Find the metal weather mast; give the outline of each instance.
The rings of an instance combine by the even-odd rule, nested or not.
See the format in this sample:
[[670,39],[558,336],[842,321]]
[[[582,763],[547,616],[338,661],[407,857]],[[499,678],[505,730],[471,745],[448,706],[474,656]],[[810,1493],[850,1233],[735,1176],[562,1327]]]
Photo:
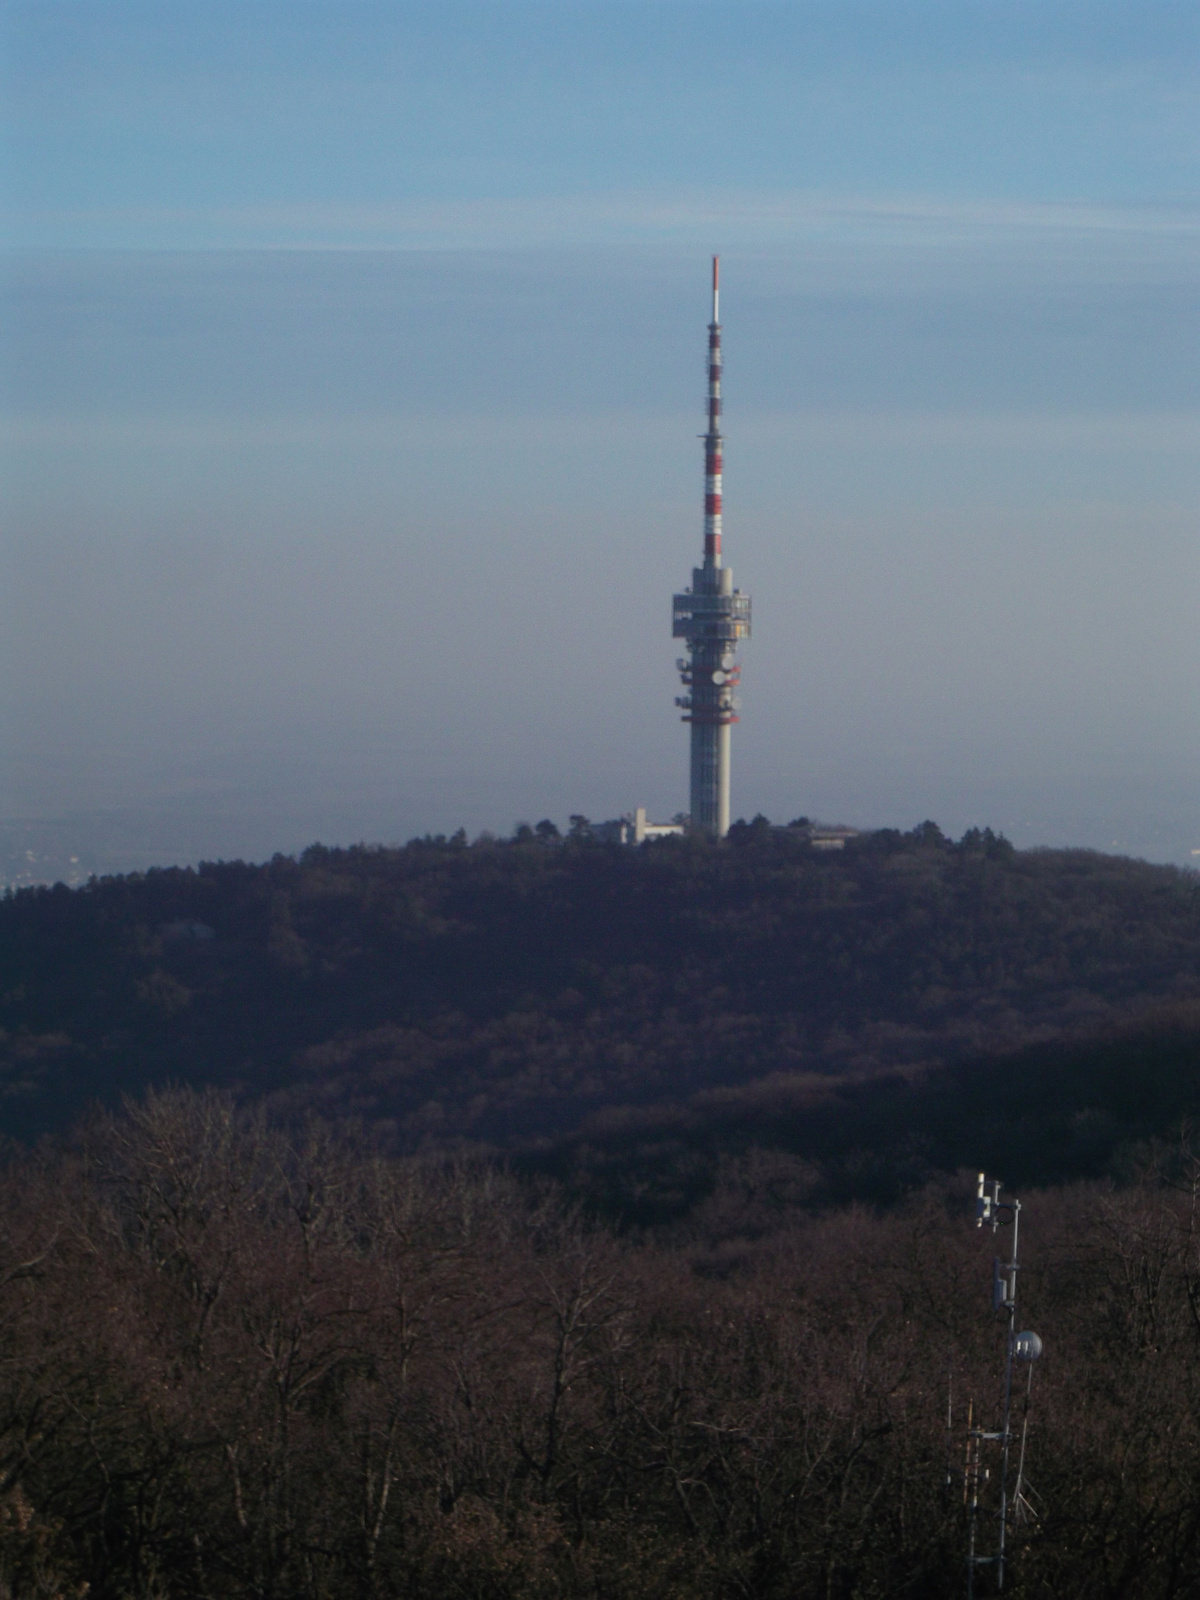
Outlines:
[[741,676],[734,656],[738,640],[750,637],[751,599],[733,588],[731,570],[722,563],[722,500],[723,438],[721,432],[721,328],[719,318],[719,257],[712,258],[712,319],[708,331],[707,431],[704,437],[705,459],[704,565],[693,570],[692,588],[673,597],[673,637],[685,640],[690,654],[676,663],[688,693],[676,699],[691,727],[690,770],[690,806],[692,830],[719,839],[729,830],[731,725],[738,720],[734,690]]
[[[1001,1184],[980,1173],[977,1182],[976,1227],[990,1227],[995,1235],[1001,1227],[1012,1227],[1008,1260],[996,1258],[993,1265],[992,1309],[1005,1315],[1005,1359],[998,1426],[987,1427],[978,1419],[973,1400],[968,1407],[966,1459],[962,1495],[967,1513],[967,1600],[975,1600],[979,1580],[990,1571],[994,1592],[1003,1592],[1009,1558],[1009,1533],[1016,1526],[1036,1519],[1033,1494],[1025,1473],[1025,1465],[1033,1366],[1043,1352],[1042,1340],[1034,1331],[1018,1332],[1016,1317],[1020,1201],[1000,1202]],[[1027,1364],[1028,1369],[1019,1439],[1013,1416],[1014,1367],[1017,1363]],[[990,1511],[996,1527],[995,1544],[985,1553],[980,1550],[980,1522],[985,1516],[984,1495],[991,1487],[994,1498]],[[988,1449],[1000,1454],[994,1471],[983,1463]],[[1011,1458],[1014,1445],[1019,1446],[1014,1483]]]

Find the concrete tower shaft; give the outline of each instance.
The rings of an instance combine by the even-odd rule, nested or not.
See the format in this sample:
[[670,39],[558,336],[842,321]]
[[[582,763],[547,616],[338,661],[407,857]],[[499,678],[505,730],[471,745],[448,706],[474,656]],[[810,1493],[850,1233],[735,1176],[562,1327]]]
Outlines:
[[733,588],[731,570],[723,565],[722,549],[723,515],[722,358],[719,313],[719,258],[713,257],[712,318],[708,331],[707,431],[704,437],[705,463],[704,542],[703,566],[693,569],[692,588],[673,597],[673,636],[687,641],[690,655],[677,663],[688,693],[677,699],[691,728],[690,793],[692,829],[715,838],[724,837],[730,823],[730,783],[731,725],[738,720],[733,692],[741,676],[734,655],[738,641],[750,636],[751,599]]

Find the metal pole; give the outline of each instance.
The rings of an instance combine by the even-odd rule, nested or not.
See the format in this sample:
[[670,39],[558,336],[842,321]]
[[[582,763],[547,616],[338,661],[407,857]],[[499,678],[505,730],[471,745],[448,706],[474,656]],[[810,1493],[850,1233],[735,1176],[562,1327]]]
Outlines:
[[974,1403],[973,1399],[969,1402],[967,1415],[968,1431],[966,1465],[964,1477],[964,1494],[968,1509],[967,1600],[974,1600],[975,1553],[978,1504],[978,1467],[979,1443],[972,1426],[973,1421]]
[[1022,1504],[1030,1505],[1024,1493],[1025,1485],[1024,1473],[1033,1369],[1033,1365],[1030,1361],[1024,1407],[1021,1440],[1013,1498],[1013,1510],[1014,1522],[1023,1520]]
[[1015,1322],[1019,1232],[1020,1201],[1016,1200],[1011,1205],[1013,1216],[1013,1232],[1011,1256],[1007,1265],[1008,1277],[1006,1304],[1008,1313],[1003,1407],[1001,1435],[1002,1443],[1002,1459],[1000,1485],[999,1537],[997,1564],[997,1589],[1002,1590],[1004,1585],[1008,1504],[1008,1482],[1010,1447],[1010,1426],[1012,1375],[1015,1350]]

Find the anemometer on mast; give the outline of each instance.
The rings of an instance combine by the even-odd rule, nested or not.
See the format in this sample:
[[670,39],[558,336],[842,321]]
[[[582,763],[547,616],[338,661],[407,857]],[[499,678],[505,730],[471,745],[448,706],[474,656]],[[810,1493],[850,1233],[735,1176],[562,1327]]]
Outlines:
[[[977,1181],[976,1227],[990,1226],[995,1235],[1005,1226],[1012,1229],[1007,1261],[997,1256],[993,1262],[992,1313],[1006,1313],[1006,1338],[1000,1428],[988,1429],[975,1423],[974,1401],[968,1407],[966,1459],[963,1492],[968,1524],[967,1573],[967,1600],[974,1600],[977,1572],[994,1566],[996,1592],[1003,1591],[1009,1526],[1036,1519],[1024,1470],[1033,1366],[1042,1353],[1042,1339],[1032,1331],[1017,1332],[1016,1312],[1021,1201],[1000,1201],[1001,1183],[980,1173]],[[985,1448],[998,1446],[1000,1455],[998,1482],[997,1541],[993,1554],[978,1553],[979,1524],[984,1513],[981,1504],[992,1474],[984,1464]],[[1009,1491],[1013,1441],[1012,1406],[1014,1367],[1019,1361],[1028,1367],[1016,1473],[1011,1495]]]

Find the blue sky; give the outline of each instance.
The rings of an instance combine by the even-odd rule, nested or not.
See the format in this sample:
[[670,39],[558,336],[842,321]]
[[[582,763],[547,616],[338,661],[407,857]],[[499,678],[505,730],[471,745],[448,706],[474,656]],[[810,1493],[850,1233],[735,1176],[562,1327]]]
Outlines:
[[951,0],[941,3],[659,3],[655,0],[392,4],[161,0],[151,4],[38,2],[6,5],[13,235],[20,243],[170,247],[402,241],[408,211],[494,200],[602,200],[642,214],[647,232],[671,225],[652,210],[684,195],[732,203],[752,195],[1189,204],[1195,194],[1197,21],[1194,5]]
[[667,607],[698,549],[705,258],[725,258],[728,557],[757,604],[735,747],[735,810],[896,825],[991,823],[1022,843],[1074,841],[1186,861],[1200,844],[1200,653],[1193,621],[1200,502],[1197,314],[1200,15],[1185,4],[634,3],[320,4],[10,3],[3,8],[5,311],[0,425],[6,508],[0,577],[16,602],[0,648],[0,819],[58,820],[128,859],[242,853],[459,826],[506,829],[519,817],[683,805],[686,732],[675,720]]

